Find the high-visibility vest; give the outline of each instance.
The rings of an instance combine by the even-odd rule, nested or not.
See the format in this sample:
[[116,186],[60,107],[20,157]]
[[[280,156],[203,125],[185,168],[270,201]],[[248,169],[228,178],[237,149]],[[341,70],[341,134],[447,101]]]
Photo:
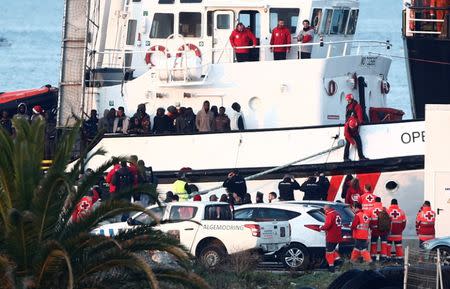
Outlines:
[[174,193],[178,195],[181,202],[182,201],[187,201],[188,199],[188,194],[185,188],[187,182],[186,182],[182,180],[176,180],[173,184],[173,189]]
[[424,241],[430,240],[435,238],[435,228],[436,212],[432,211],[430,207],[423,207],[421,211],[418,213],[416,221],[416,227],[419,240]]
[[402,234],[405,228],[406,224],[406,215],[404,211],[397,205],[391,205],[388,209],[387,211],[391,219],[391,229],[387,239],[390,241],[401,241],[402,239]]
[[369,233],[369,229],[370,217],[363,211],[361,210],[356,213],[354,220],[352,224],[353,236],[354,239],[363,240],[368,240]]

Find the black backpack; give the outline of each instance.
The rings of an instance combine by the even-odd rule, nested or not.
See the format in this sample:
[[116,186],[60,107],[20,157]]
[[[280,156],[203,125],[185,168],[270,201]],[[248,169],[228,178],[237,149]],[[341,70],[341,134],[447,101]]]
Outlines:
[[391,228],[391,220],[389,214],[383,208],[378,214],[378,228],[380,232],[389,232]]
[[115,173],[112,179],[112,184],[117,187],[116,188],[117,191],[121,190],[125,188],[130,187],[133,185],[133,176],[129,169],[125,167],[122,167]]

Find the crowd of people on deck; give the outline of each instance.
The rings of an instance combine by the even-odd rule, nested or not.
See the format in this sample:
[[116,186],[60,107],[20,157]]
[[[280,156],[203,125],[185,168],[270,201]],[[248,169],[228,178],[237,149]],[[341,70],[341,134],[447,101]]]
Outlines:
[[192,107],[183,107],[178,104],[175,106],[170,106],[166,109],[161,107],[157,109],[155,116],[151,119],[150,115],[146,112],[146,108],[145,104],[139,104],[136,111],[132,117],[126,116],[124,107],[105,109],[102,118],[98,118],[98,114],[96,110],[91,110],[89,117],[83,123],[83,139],[88,142],[92,141],[99,133],[126,134],[142,135],[155,134],[187,134],[199,132],[225,132],[235,130],[245,130],[245,125],[244,118],[240,105],[236,102],[231,105],[232,111],[229,117],[225,107],[210,106],[210,101],[204,101],[202,108],[196,114]]

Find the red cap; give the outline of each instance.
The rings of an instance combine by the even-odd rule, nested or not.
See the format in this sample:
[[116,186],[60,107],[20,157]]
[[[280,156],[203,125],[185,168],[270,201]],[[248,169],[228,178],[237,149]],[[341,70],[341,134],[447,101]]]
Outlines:
[[43,111],[41,106],[39,105],[35,105],[37,106],[34,106],[32,110],[33,112],[33,113],[37,114],[41,114]]
[[200,195],[195,195],[193,199],[193,201],[201,201],[202,200]]
[[354,99],[353,95],[350,93],[348,94],[347,94],[345,98],[346,98],[347,101],[352,100]]
[[348,121],[348,124],[350,128],[355,129],[358,125],[358,123],[356,119],[352,117],[352,119],[351,117]]

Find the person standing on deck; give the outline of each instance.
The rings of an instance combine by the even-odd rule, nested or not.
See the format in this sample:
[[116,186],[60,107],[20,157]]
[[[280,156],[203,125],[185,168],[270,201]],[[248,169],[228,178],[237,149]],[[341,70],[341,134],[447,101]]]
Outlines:
[[[310,43],[313,41],[314,35],[314,29],[310,24],[309,20],[305,19],[302,23],[303,24],[303,28],[302,30],[298,36],[298,42],[305,43]],[[300,47],[301,55],[301,59],[311,59],[312,45],[304,45]]]
[[242,113],[240,104],[236,102],[235,101],[232,105],[232,108],[234,112],[231,117],[230,122],[231,131],[232,130],[237,130],[242,131],[245,129],[244,118],[243,113]]
[[249,57],[250,49],[248,48],[238,48],[245,46],[251,46],[249,45],[256,46],[257,44],[257,40],[253,33],[242,24],[244,23],[239,22],[236,27],[231,34],[229,38],[231,45],[234,49],[236,57],[237,62],[245,62],[249,61]]
[[209,101],[204,101],[202,109],[197,113],[196,118],[196,127],[199,132],[210,132],[214,131],[215,127],[215,121],[213,112],[210,109],[210,105]]
[[416,230],[419,240],[419,244],[422,249],[422,243],[428,240],[435,238],[435,229],[436,213],[431,209],[431,205],[429,201],[425,201],[420,211],[417,215],[416,220]]
[[358,122],[358,126],[359,125],[363,124],[364,120],[363,114],[363,110],[360,104],[355,100],[353,95],[351,94],[347,94],[346,97],[347,104],[346,109],[346,121],[352,116],[356,118]]
[[[270,45],[290,45],[291,43],[291,34],[288,28],[285,27],[284,20],[279,20],[278,22],[278,26],[273,29],[270,42]],[[286,55],[290,52],[290,48],[289,46],[287,47],[271,47],[270,49],[272,53],[273,51],[274,60],[284,60],[286,59]]]

